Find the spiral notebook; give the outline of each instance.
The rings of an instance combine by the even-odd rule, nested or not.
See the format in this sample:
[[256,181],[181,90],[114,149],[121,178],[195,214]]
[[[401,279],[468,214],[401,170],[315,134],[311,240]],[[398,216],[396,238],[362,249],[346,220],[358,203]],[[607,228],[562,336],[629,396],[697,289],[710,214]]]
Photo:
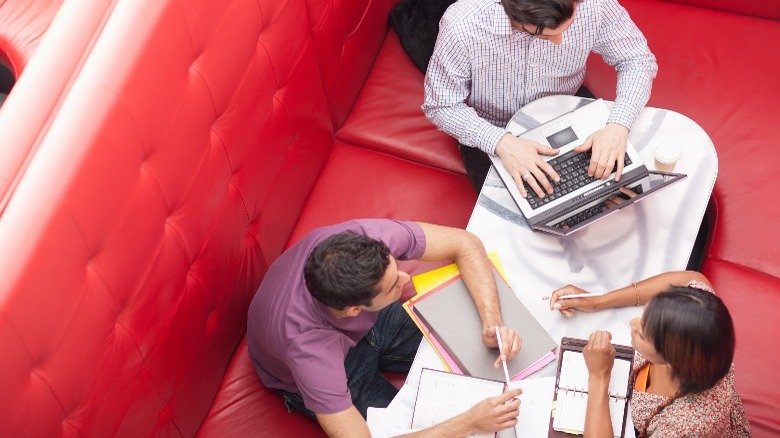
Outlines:
[[[588,396],[588,379],[589,375],[582,352],[587,340],[564,337],[561,342],[561,352],[559,357],[552,413],[548,437],[564,437],[568,434],[583,434]],[[633,363],[634,352],[633,348],[627,346],[615,345],[616,354],[608,390],[609,396],[609,407],[614,437],[624,437],[627,419],[629,402],[632,395],[632,388],[630,384],[630,376]]]
[[[412,429],[417,430],[428,428],[450,419],[455,416],[465,412],[484,399],[501,395],[504,391],[505,382],[479,378],[426,368],[422,368],[412,419]],[[495,433],[485,433],[471,436],[482,438],[493,438]]]

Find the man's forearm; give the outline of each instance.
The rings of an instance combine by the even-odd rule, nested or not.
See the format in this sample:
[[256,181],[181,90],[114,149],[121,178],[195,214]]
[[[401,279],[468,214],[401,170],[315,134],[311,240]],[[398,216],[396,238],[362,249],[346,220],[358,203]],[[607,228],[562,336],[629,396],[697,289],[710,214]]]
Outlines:
[[418,222],[426,235],[426,248],[421,260],[430,261],[451,260],[457,264],[462,278],[470,293],[484,326],[503,325],[500,312],[496,288],[491,265],[482,243],[477,236],[465,230],[450,227]]
[[464,239],[464,248],[459,253],[455,261],[459,268],[463,280],[471,295],[484,327],[499,325],[503,325],[492,265],[480,240],[470,232],[470,239]]

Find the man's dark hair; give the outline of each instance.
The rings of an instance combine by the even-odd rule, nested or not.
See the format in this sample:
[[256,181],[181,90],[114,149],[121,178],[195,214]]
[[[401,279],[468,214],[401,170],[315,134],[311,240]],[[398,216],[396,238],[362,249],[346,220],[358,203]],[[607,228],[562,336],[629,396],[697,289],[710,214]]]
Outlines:
[[657,295],[648,304],[642,322],[642,330],[653,342],[655,349],[671,366],[672,372],[681,381],[680,396],[700,392],[712,387],[728,373],[732,363],[735,345],[735,335],[732,319],[723,301],[710,292],[690,287],[674,287]]
[[515,22],[535,26],[540,31],[546,28],[553,29],[557,28],[566,21],[571,18],[574,12],[575,4],[579,3],[583,0],[502,0],[502,4],[509,19]]
[[304,269],[304,276],[307,288],[314,297],[324,304],[340,311],[349,306],[370,305],[374,297],[380,292],[376,287],[383,276],[389,263],[390,250],[384,243],[366,236],[352,233],[340,233],[329,237],[318,244],[307,259]]

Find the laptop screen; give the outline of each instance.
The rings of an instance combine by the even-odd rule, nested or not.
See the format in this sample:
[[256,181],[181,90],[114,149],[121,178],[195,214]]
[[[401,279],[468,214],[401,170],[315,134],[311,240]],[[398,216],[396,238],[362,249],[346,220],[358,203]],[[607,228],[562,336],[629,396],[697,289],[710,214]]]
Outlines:
[[648,175],[634,182],[627,184],[624,188],[618,187],[602,196],[584,205],[577,207],[565,215],[557,217],[554,221],[534,226],[538,229],[560,235],[568,235],[595,221],[607,216],[638,201],[652,193],[656,192],[685,178],[688,175],[650,171]]

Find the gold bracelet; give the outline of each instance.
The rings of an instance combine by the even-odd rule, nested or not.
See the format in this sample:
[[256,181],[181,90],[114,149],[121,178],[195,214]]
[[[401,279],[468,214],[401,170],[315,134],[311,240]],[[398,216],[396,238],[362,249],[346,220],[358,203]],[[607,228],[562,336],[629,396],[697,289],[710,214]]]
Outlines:
[[638,290],[638,287],[636,283],[632,283],[632,286],[633,284],[636,299],[635,306],[639,306],[640,302],[640,298]]

